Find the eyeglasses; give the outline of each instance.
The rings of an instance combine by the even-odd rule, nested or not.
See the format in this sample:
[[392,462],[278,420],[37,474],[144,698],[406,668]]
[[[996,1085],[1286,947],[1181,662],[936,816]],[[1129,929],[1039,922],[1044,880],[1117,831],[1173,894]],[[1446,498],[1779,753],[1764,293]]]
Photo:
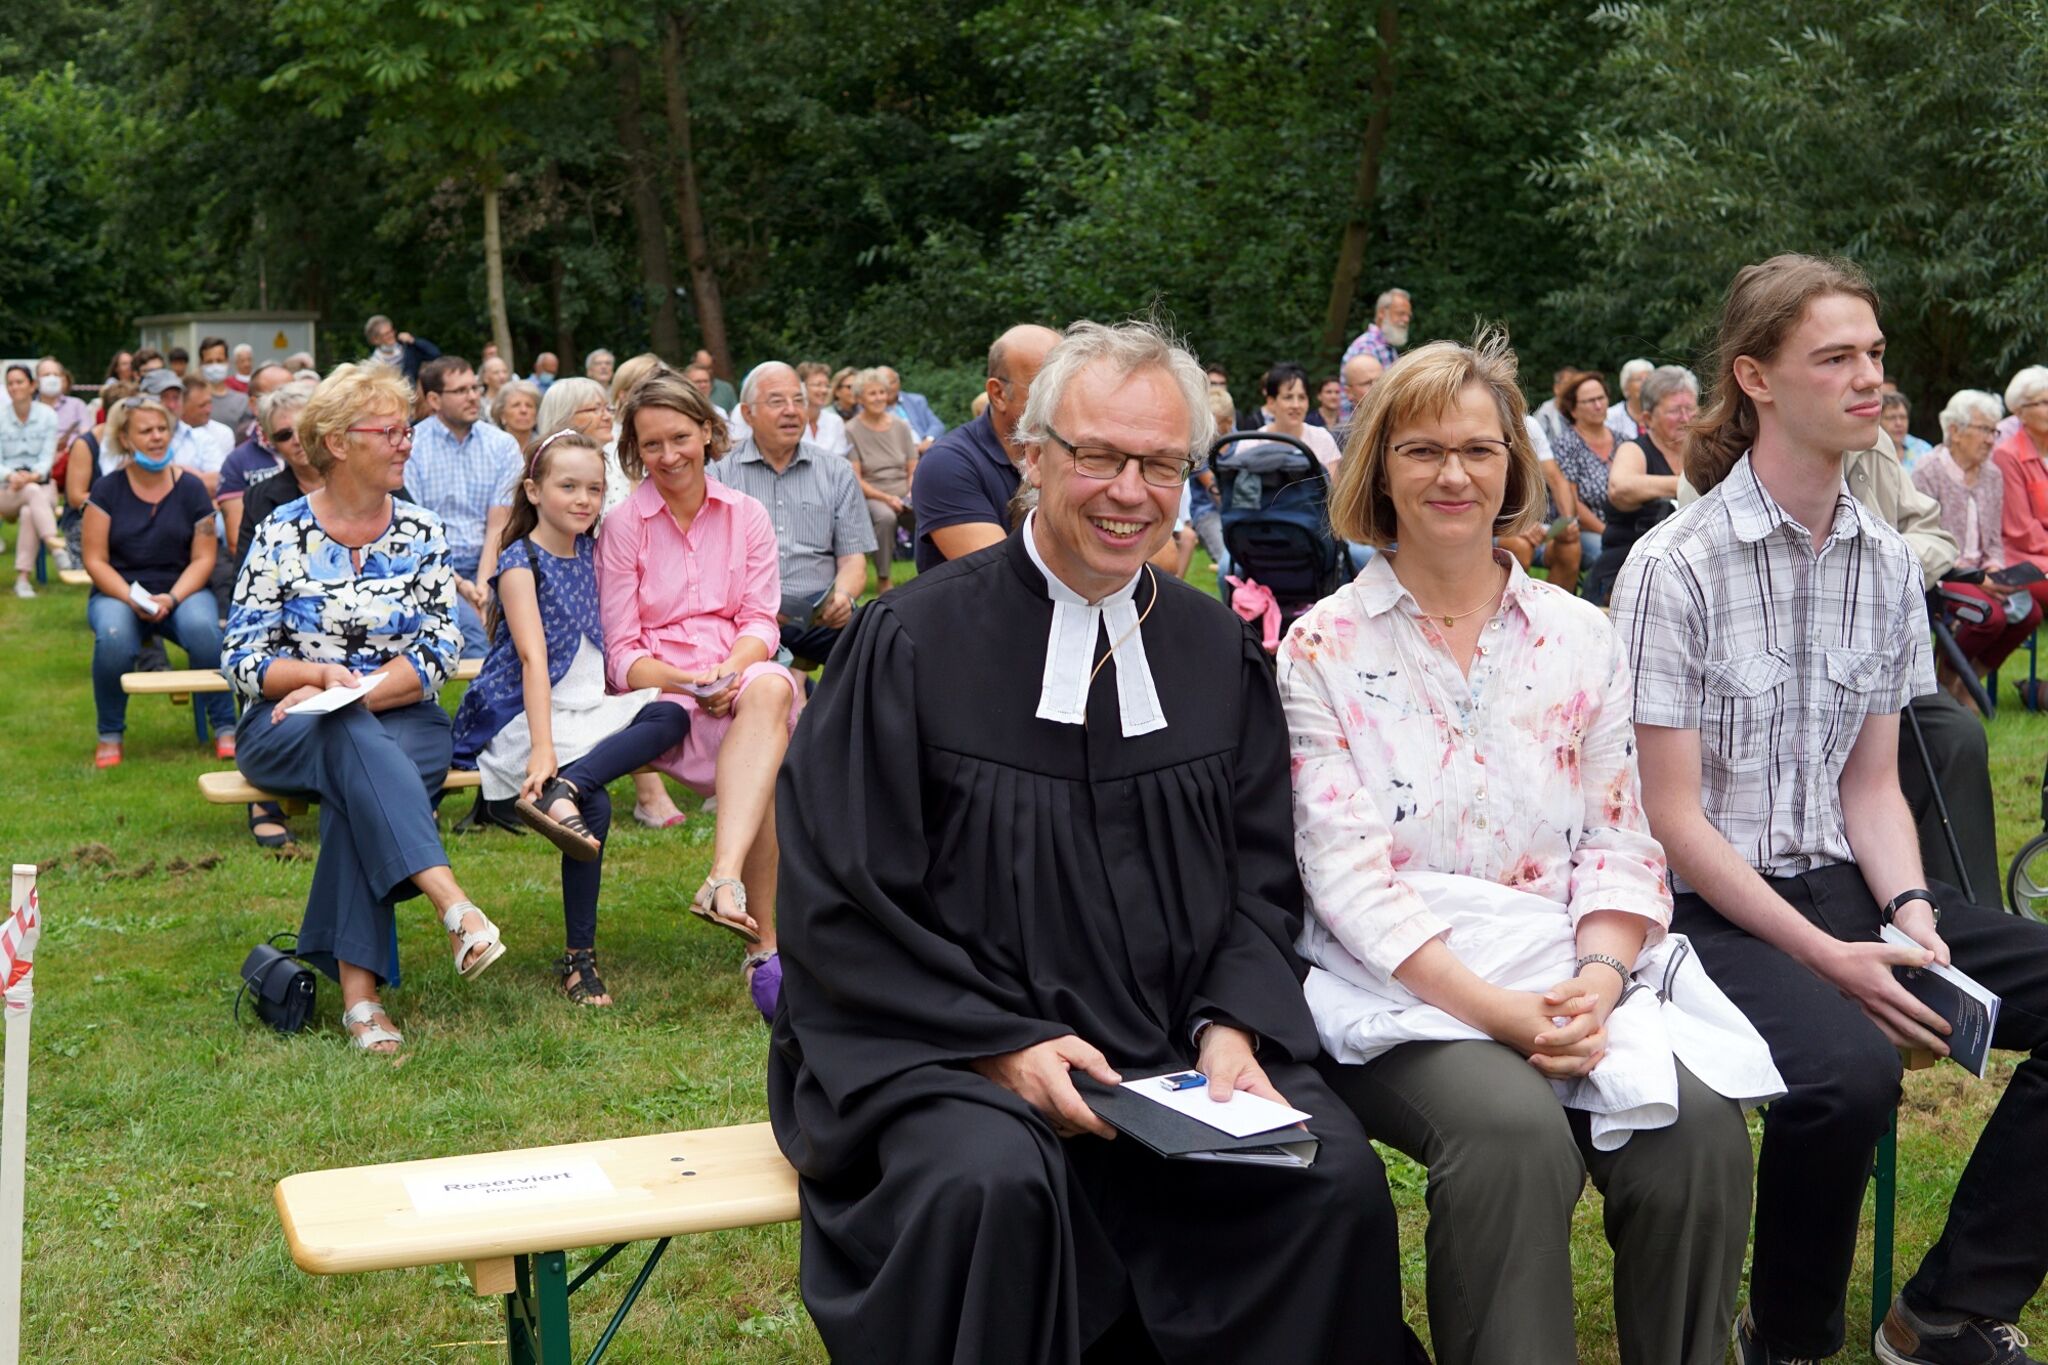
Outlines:
[[1506,440],[1478,439],[1457,447],[1446,447],[1437,443],[1422,441],[1410,442],[1394,448],[1393,453],[1419,466],[1442,467],[1452,455],[1456,455],[1463,467],[1470,468],[1485,468],[1494,461],[1506,459],[1512,449]]
[[1969,423],[1962,426],[1961,430],[1973,433],[1988,435],[1995,435],[1997,430],[1995,425],[1984,423]]
[[778,395],[749,405],[768,413],[777,413],[794,410],[802,410],[806,405],[806,400],[801,397],[791,397],[787,395]]
[[480,392],[480,386],[474,383],[458,387],[445,387],[439,391],[442,397],[468,396]]
[[365,426],[349,426],[346,431],[380,435],[386,443],[394,448],[412,444],[414,436],[412,427],[402,424],[381,427]]
[[574,411],[572,417],[585,417],[600,414],[610,415],[609,405],[602,403],[596,403],[579,408]]
[[295,438],[295,430],[291,427],[283,427],[272,433],[270,439],[273,444],[282,444],[290,442]]
[[1078,447],[1047,426],[1047,433],[1055,442],[1069,450],[1076,472],[1088,478],[1107,482],[1119,478],[1127,464],[1137,462],[1143,481],[1157,487],[1168,488],[1182,485],[1192,476],[1195,466],[1193,461],[1182,457],[1131,454],[1105,447]]

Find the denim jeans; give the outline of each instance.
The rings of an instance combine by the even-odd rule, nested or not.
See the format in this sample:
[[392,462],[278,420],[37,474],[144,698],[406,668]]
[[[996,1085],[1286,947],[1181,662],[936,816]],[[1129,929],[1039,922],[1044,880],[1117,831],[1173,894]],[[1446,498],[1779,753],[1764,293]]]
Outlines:
[[[125,730],[126,695],[122,688],[122,674],[132,670],[142,646],[143,622],[126,602],[94,591],[88,601],[88,620],[94,634],[92,673],[99,736],[117,741]],[[202,589],[189,596],[164,619],[151,624],[151,629],[185,649],[192,669],[216,670],[220,667],[222,639],[215,600],[210,592]],[[195,695],[193,703],[202,706],[215,734],[229,733],[235,725],[232,697],[226,691]]]
[[[458,593],[456,608],[456,618],[463,642],[461,659],[482,659],[487,652],[489,644],[482,617],[469,601]],[[451,561],[451,568],[458,577],[474,582],[480,567],[479,558]]]

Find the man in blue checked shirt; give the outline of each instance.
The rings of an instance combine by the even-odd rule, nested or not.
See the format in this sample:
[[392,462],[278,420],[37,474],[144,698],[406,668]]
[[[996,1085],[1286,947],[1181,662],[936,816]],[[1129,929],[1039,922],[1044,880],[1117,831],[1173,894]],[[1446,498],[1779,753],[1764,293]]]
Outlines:
[[421,366],[418,382],[430,413],[417,424],[405,480],[419,503],[440,516],[457,578],[457,617],[463,640],[463,658],[481,658],[488,647],[483,622],[501,539],[523,467],[517,440],[498,428],[480,421],[482,386],[469,362],[457,356],[441,356]]

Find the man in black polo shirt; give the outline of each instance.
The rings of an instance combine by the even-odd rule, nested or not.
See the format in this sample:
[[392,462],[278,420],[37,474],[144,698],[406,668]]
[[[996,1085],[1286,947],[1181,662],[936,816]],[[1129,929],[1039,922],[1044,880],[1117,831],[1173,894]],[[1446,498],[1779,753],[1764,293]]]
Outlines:
[[1007,507],[1019,485],[1022,451],[1013,438],[1033,381],[1050,350],[1061,340],[1058,332],[1033,324],[1018,324],[999,336],[988,351],[987,408],[981,417],[941,437],[919,462],[911,493],[917,528],[915,563],[920,573],[1008,538]]

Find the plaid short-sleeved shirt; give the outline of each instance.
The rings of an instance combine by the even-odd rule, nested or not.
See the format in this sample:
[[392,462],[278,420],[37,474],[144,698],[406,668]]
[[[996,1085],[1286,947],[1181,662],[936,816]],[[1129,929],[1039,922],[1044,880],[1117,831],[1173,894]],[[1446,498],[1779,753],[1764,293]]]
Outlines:
[[1810,534],[1774,501],[1744,456],[1714,490],[1665,521],[1636,544],[1615,585],[1611,609],[1633,673],[1635,722],[1701,732],[1703,811],[1757,872],[1782,877],[1853,859],[1842,817],[1838,780],[1867,715],[1895,713],[1935,687],[1920,566],[1906,542],[1844,489],[1836,499],[1832,531],[1817,554]]
[[459,441],[438,416],[429,416],[414,426],[414,446],[406,468],[406,481],[419,503],[441,518],[451,559],[459,573],[473,572],[483,546],[487,516],[493,508],[510,506],[524,467],[517,440],[502,430],[478,422]]

